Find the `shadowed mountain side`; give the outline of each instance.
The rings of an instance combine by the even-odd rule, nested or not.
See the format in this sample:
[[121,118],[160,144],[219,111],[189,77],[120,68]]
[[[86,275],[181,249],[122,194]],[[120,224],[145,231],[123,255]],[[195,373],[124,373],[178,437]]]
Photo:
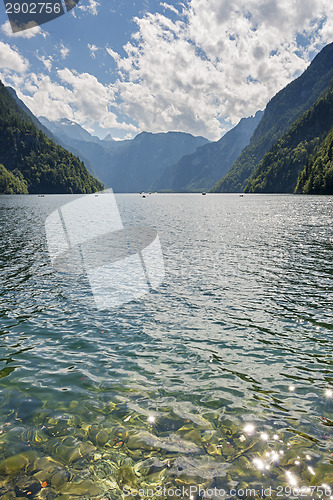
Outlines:
[[242,192],[249,179],[259,164],[265,154],[275,142],[279,140],[301,114],[308,110],[328,87],[333,75],[333,42],[324,48],[314,59],[305,72],[298,78],[288,85],[273,97],[266,107],[263,117],[253,135],[250,143],[235,162],[227,174],[213,187],[212,192]]
[[263,111],[258,111],[254,117],[244,118],[231,130],[224,135],[219,141],[208,144],[198,148],[193,154],[182,157],[176,164],[169,167],[153,185],[153,190],[162,191],[185,192],[194,192],[207,191],[226,173],[245,147],[250,141],[251,137],[263,114]]
[[136,192],[152,190],[152,186],[165,169],[176,162],[185,155],[193,153],[198,147],[210,142],[202,137],[195,137],[190,134],[178,132],[159,133],[155,134],[144,132],[136,136],[133,140],[115,141],[109,135],[102,141],[92,136],[78,125],[70,125],[68,121],[61,120],[57,122],[51,122],[42,117],[40,119],[66,146],[70,151],[79,151],[79,155],[88,159],[90,165],[92,165],[93,171],[105,184],[116,192]]
[[[300,172],[305,168],[302,177],[302,181],[296,190],[302,191],[304,186],[309,184],[307,178],[310,174],[309,168],[311,163],[311,157],[318,152],[333,127],[333,80],[330,88],[324,96],[317,100],[311,108],[300,116],[288,131],[266,154],[251,178],[245,188],[245,192],[276,193],[294,193]],[[329,183],[318,177],[323,161],[328,167],[330,158],[323,150],[320,154],[321,162],[317,157],[317,180],[311,183],[311,192],[316,193],[324,192],[329,193]]]

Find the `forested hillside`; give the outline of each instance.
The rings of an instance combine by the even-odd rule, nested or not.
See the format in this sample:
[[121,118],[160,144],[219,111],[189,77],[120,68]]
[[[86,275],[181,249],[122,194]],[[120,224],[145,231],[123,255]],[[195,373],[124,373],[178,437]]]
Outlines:
[[333,127],[332,129],[316,154],[308,160],[306,165],[300,173],[295,191],[304,194],[333,194]]
[[289,130],[292,125],[305,111],[309,110],[319,97],[326,91],[333,77],[333,43],[330,43],[318,54],[304,73],[278,93],[266,106],[265,113],[253,135],[250,143],[235,162],[225,177],[220,180],[213,188],[213,192],[242,192],[253,173],[268,150]]
[[89,193],[103,189],[103,185],[89,174],[83,163],[75,156],[56,144],[41,131],[37,127],[30,117],[22,109],[0,81],[0,164],[2,164],[0,171],[0,193]]
[[[300,172],[308,165],[307,169],[302,174],[303,181],[299,183],[298,191],[302,191],[305,184],[309,185],[308,180],[310,166],[315,165],[310,158],[318,151],[333,127],[333,82],[325,95],[321,98],[293,124],[289,130],[270,150],[264,157],[245,188],[245,192],[278,193],[291,193],[295,190]],[[312,186],[312,192],[316,192],[323,179],[319,180],[318,173],[323,162],[319,159],[327,156],[327,152],[323,151],[316,160],[316,183],[310,182]]]

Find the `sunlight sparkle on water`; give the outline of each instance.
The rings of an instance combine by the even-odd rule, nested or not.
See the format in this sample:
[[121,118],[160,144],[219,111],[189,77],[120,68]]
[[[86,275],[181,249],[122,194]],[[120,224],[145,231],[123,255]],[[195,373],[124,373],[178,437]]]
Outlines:
[[297,486],[297,481],[294,475],[289,471],[287,472],[286,473],[286,474],[288,481],[291,486]]
[[328,388],[325,392],[325,397],[328,398],[333,398],[333,390],[329,389]]
[[265,468],[265,463],[260,459],[255,459],[254,458],[253,463],[256,467],[256,468],[260,470],[264,470]]
[[254,434],[255,430],[255,426],[252,424],[251,423],[247,424],[244,428],[244,432],[245,432],[249,435],[250,435]]
[[315,472],[313,468],[309,466],[308,469],[309,472],[313,475],[315,475]]

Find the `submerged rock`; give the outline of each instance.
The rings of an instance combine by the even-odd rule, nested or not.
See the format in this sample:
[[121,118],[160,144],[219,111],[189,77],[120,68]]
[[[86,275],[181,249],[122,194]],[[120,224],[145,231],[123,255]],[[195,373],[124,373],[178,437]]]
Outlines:
[[83,457],[87,458],[92,455],[96,451],[96,447],[89,443],[80,441],[78,439],[71,437],[64,438],[60,438],[55,441],[52,448],[51,453],[54,457],[62,463],[66,464],[70,464],[79,460],[83,458]]
[[37,481],[30,477],[21,477],[15,480],[15,493],[17,497],[21,497],[32,498],[41,490],[41,482]]
[[96,496],[100,494],[101,490],[96,484],[89,480],[85,480],[80,483],[71,483],[67,484],[59,489],[59,490],[63,495],[57,498],[62,498],[65,494],[65,497],[71,498],[72,494],[74,496],[83,497]]
[[137,478],[133,470],[130,466],[121,466],[116,472],[116,477],[117,483],[120,489],[122,489],[126,486],[128,486],[132,488],[136,488],[137,484]]
[[16,499],[16,495],[14,491],[13,490],[2,493],[2,489],[0,489],[0,496],[1,500],[14,500]]
[[202,460],[191,459],[188,457],[178,457],[175,461],[172,467],[168,472],[168,476],[190,481],[194,481],[199,484],[203,483],[205,481],[218,478],[225,478],[230,467],[230,465],[225,463],[219,464],[208,457]]
[[17,474],[22,471],[26,471],[30,465],[34,462],[37,457],[37,453],[33,451],[27,451],[7,458],[0,462],[0,475],[7,476],[13,476]]
[[134,466],[134,471],[142,476],[147,476],[155,473],[159,473],[160,472],[168,467],[168,460],[166,460],[162,461],[155,457],[152,457],[138,463]]

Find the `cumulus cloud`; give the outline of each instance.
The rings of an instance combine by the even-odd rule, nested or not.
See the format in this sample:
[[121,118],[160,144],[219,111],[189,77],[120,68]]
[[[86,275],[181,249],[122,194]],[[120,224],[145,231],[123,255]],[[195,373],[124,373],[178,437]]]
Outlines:
[[23,38],[30,39],[34,37],[39,34],[45,37],[46,35],[41,29],[39,26],[35,26],[29,29],[28,29],[14,33],[13,32],[10,24],[8,20],[1,26],[1,30],[7,37],[14,38]]
[[89,1],[85,4],[79,4],[77,8],[78,8],[83,11],[86,12],[90,13],[92,15],[97,15],[98,13],[98,7],[100,6],[100,2],[96,0],[87,0]]
[[[49,75],[30,73],[19,77],[15,74],[4,75],[0,74],[5,84],[14,86],[19,96],[36,116],[42,115],[53,121],[63,118],[67,118],[74,121],[91,130],[96,123],[102,128],[108,129],[114,128],[132,133],[137,132],[137,128],[133,125],[121,121],[113,109],[115,102],[115,95],[112,85],[102,85],[95,76],[88,73],[79,73],[68,68],[57,70],[57,81]],[[47,60],[42,56],[40,60],[47,65]]]
[[169,4],[165,2],[161,2],[160,4],[164,9],[169,10],[174,13],[178,15],[179,13],[179,12],[174,6]]
[[27,71],[29,67],[28,61],[23,57],[20,54],[15,48],[6,43],[0,41],[0,68],[6,71],[10,70],[19,73],[23,73]]
[[44,65],[44,66],[47,70],[49,72],[51,71],[53,62],[53,58],[50,56],[51,57],[39,56],[37,53],[37,57]]
[[[118,53],[108,45],[102,51],[92,42],[88,46],[92,57],[108,54],[116,66],[116,77],[112,85],[104,85],[94,76],[88,73],[79,73],[70,68],[52,69],[53,75],[27,74],[28,61],[19,54],[16,48],[0,42],[0,65],[13,86],[19,90],[19,95],[35,114],[40,114],[41,110],[51,121],[65,117],[91,128],[96,122],[105,128],[116,128],[132,133],[144,130],[153,132],[179,130],[216,139],[242,118],[263,109],[272,96],[306,69],[313,56],[333,38],[333,3],[329,0],[212,0],[187,0],[177,9],[165,1],[160,3],[161,12],[149,13],[135,18],[136,28],[131,38]],[[68,57],[69,49],[61,44],[56,47],[59,53],[52,58],[39,58],[49,72],[54,61]],[[79,5],[82,11],[97,15],[99,3],[95,0],[87,0]]]
[[[331,0],[211,0],[190,0],[175,19],[177,9],[165,3],[160,4],[166,9],[165,14],[149,13],[141,18],[135,18],[138,30],[124,47],[126,55],[122,57],[110,48],[105,48],[117,65],[119,76],[116,86],[121,99],[123,112],[134,118],[142,129],[153,131],[182,130],[216,139],[242,117],[250,115],[263,108],[271,97],[293,79],[305,70],[315,52],[332,39],[333,7]],[[168,6],[172,13],[172,21],[167,14]]]
[[59,47],[59,50],[61,58],[64,59],[69,55],[70,51],[71,50],[67,47],[62,43],[61,43]]

